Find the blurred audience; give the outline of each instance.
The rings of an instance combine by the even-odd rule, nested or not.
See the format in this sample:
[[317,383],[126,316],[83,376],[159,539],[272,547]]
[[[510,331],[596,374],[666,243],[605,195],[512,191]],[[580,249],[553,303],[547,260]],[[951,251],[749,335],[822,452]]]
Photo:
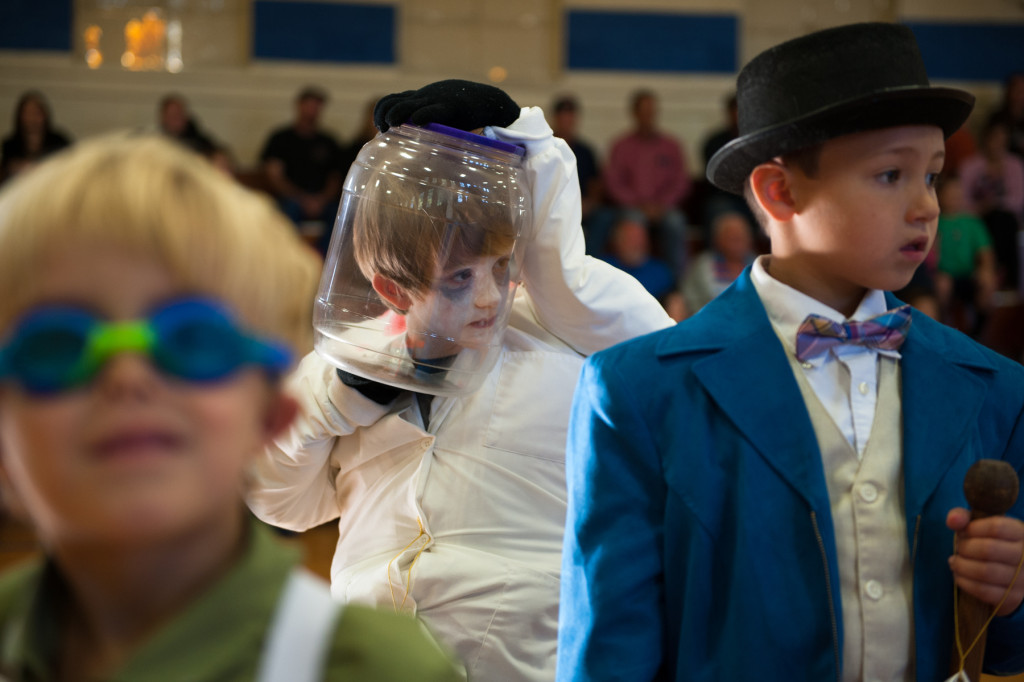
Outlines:
[[1011,152],[1024,157],[1024,71],[1018,71],[1009,75],[1006,80],[1002,101],[999,107],[992,113],[991,118],[1000,118],[1006,121],[1009,127],[1009,136],[1008,147]]
[[341,146],[332,134],[321,129],[320,117],[327,100],[327,93],[319,87],[307,86],[300,91],[295,100],[295,117],[291,123],[273,131],[265,143],[260,157],[269,187],[282,211],[299,227],[308,222],[319,223],[319,234],[315,238],[319,253],[324,254],[329,244],[343,181],[343,171],[341,167]]
[[363,146],[377,135],[378,131],[374,123],[373,114],[376,103],[380,97],[375,96],[366,101],[360,116],[359,129],[349,143],[341,147],[339,162],[342,178],[346,177],[351,165],[356,159]]
[[604,173],[606,190],[613,205],[636,220],[641,221],[652,231],[655,254],[668,263],[677,277],[684,272],[688,251],[686,220],[681,208],[691,190],[692,185],[682,144],[675,138],[658,130],[658,99],[651,90],[639,90],[632,96],[631,109],[634,124],[631,131],[621,136],[613,143]]
[[[727,212],[737,212],[743,214],[752,226],[757,222],[746,202],[742,197],[717,188],[703,176],[694,182],[694,188],[686,208],[691,219],[697,221],[702,248],[709,248],[713,238],[710,227],[717,215]],[[735,92],[731,92],[724,102],[724,124],[706,135],[702,147],[703,161],[705,170],[712,156],[720,149],[738,136],[738,110]]]
[[187,101],[181,94],[172,93],[164,96],[160,101],[158,109],[158,126],[161,133],[190,149],[208,158],[212,158],[214,153],[218,148],[212,139],[203,132],[191,112]]
[[702,147],[703,161],[705,167],[716,152],[738,136],[738,108],[736,95],[733,91],[725,100],[725,124],[721,128],[711,131],[706,137]]
[[945,176],[937,190],[941,212],[938,223],[937,242],[938,259],[935,277],[935,289],[942,321],[976,338],[979,336],[991,308],[996,287],[995,259],[989,234],[983,222],[968,211],[961,181],[957,176]]
[[661,300],[675,288],[676,284],[673,272],[665,262],[652,256],[649,237],[646,227],[643,223],[627,215],[619,219],[613,228],[609,244],[609,253],[602,259],[628,273],[638,280],[652,296]]
[[71,141],[67,135],[55,129],[53,125],[49,105],[43,94],[35,89],[22,94],[17,103],[14,110],[12,133],[3,139],[0,154],[0,183],[30,167],[46,156],[69,145]]
[[684,318],[686,314],[682,299],[678,292],[676,275],[668,264],[652,255],[649,233],[645,223],[626,213],[616,221],[612,230],[608,245],[608,252],[602,259],[637,279],[651,295],[658,299],[669,314],[677,321]]
[[963,161],[960,170],[967,210],[981,218],[989,231],[995,253],[1000,289],[1017,289],[1019,281],[1018,234],[1024,214],[1024,159],[1009,151],[1009,124],[1004,117],[994,117],[986,123],[980,138],[979,153]]
[[958,175],[962,161],[977,154],[977,141],[968,127],[964,125],[945,141],[946,154],[943,167],[943,175]]
[[755,258],[753,225],[745,214],[739,211],[727,210],[715,216],[710,226],[710,247],[695,258],[685,277],[682,292],[689,314],[695,313],[725,290]]
[[551,126],[555,136],[565,140],[576,157],[577,169],[582,199],[582,214],[585,231],[590,217],[603,202],[600,164],[592,146],[578,136],[578,127],[581,108],[576,98],[569,95],[563,95],[553,102],[551,117]]

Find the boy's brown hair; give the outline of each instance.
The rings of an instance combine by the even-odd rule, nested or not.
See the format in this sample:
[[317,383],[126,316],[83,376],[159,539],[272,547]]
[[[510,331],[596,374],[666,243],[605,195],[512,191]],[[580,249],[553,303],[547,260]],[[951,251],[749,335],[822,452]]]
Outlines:
[[439,269],[467,262],[474,257],[511,254],[517,235],[508,205],[477,200],[467,200],[454,188],[410,186],[408,182],[391,180],[385,173],[378,173],[370,182],[383,184],[387,187],[375,193],[373,197],[386,197],[386,201],[363,197],[356,211],[352,227],[354,252],[360,271],[369,282],[378,274],[394,282],[408,292],[420,292],[433,288]]

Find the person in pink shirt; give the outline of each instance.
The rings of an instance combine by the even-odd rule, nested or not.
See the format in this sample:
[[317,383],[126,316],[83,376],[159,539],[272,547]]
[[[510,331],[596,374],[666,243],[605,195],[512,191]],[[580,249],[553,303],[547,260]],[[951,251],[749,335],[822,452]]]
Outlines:
[[1024,159],[1009,151],[1009,126],[1007,121],[997,118],[990,121],[983,130],[980,148],[977,154],[963,161],[960,171],[970,207],[976,214],[983,215],[994,208],[1012,212],[1019,220],[1024,213]]
[[642,220],[653,230],[658,255],[671,265],[677,277],[683,273],[687,255],[686,222],[681,206],[690,193],[692,185],[682,144],[675,138],[659,130],[657,126],[657,97],[649,89],[634,93],[632,100],[632,113],[635,124],[633,130],[617,139],[612,146],[605,172],[605,183],[610,200],[622,211]]

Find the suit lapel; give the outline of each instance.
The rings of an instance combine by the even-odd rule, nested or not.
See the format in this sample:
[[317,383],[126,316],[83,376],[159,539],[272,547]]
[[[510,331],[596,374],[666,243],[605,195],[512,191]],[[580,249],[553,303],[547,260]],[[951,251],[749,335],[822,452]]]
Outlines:
[[935,324],[915,312],[914,323],[901,350],[901,367],[905,490],[908,521],[919,514],[959,454],[958,446],[965,442],[964,434],[975,424],[987,390],[986,383],[974,368],[991,369],[991,365],[971,348],[962,350],[948,345],[933,332]]
[[817,511],[827,510],[829,506],[819,449],[810,419],[784,350],[750,281],[748,270],[735,284],[696,316],[685,334],[685,341],[675,334],[675,343],[663,344],[658,353],[718,349],[693,364],[693,372],[715,403],[756,451]]
[[[699,351],[707,355],[694,363],[692,371],[714,401],[742,435],[815,510],[828,510],[829,506],[820,453],[810,419],[783,348],[754,289],[747,270],[734,285],[687,322],[682,323],[658,348],[659,356]],[[987,388],[976,369],[993,370],[992,366],[970,343],[962,342],[943,327],[915,312],[914,324],[902,349],[901,367],[905,488],[908,519],[917,516],[957,457],[958,450],[949,444],[963,443],[963,435],[975,422]],[[894,308],[902,303],[890,295],[888,304]]]

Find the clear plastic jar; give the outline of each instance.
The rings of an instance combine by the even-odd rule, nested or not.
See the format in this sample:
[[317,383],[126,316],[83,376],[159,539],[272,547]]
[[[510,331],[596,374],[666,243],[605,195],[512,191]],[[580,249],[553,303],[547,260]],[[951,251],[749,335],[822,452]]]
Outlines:
[[497,360],[519,277],[522,250],[531,224],[529,192],[522,164],[524,151],[521,147],[432,123],[425,127],[395,126],[364,145],[348,174],[314,309],[315,349],[337,367],[369,380],[433,395],[463,395],[478,388]]

